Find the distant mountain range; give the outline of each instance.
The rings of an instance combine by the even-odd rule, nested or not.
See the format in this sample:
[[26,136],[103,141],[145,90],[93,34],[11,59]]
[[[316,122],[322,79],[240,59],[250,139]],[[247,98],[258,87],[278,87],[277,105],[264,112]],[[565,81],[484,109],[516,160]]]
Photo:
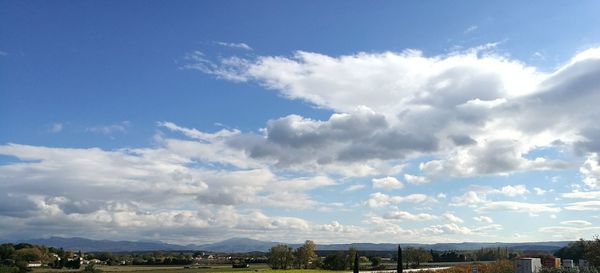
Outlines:
[[[194,251],[199,250],[213,252],[240,253],[256,251],[265,252],[280,242],[263,241],[246,238],[232,238],[219,242],[210,244],[198,245],[191,244],[187,245],[181,245],[169,244],[158,241],[124,241],[94,240],[77,237],[70,238],[56,237],[41,239],[34,239],[19,241],[29,243],[57,247],[72,250],[80,250],[85,252],[100,251],[122,252],[139,251]],[[555,251],[567,245],[571,241],[554,241],[552,242],[503,243],[481,243],[475,242],[453,243],[421,244],[402,244],[403,247],[422,247],[426,249],[431,249],[439,251],[450,250],[474,250],[482,248],[507,248],[515,250],[532,251]],[[385,243],[381,244],[369,243],[354,243],[350,244],[317,244],[317,250],[323,251],[346,250],[351,247],[361,250],[380,251],[395,251],[397,248],[397,244]],[[295,249],[301,244],[288,244]]]

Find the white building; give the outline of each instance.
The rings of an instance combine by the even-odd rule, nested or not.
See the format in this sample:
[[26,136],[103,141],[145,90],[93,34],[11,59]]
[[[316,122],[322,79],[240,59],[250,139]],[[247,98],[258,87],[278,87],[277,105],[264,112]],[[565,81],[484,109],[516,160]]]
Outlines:
[[540,258],[522,258],[515,260],[513,263],[513,271],[516,273],[536,273],[540,271],[542,267],[541,260]]
[[562,268],[574,268],[574,261],[571,259],[562,259]]
[[27,267],[31,268],[36,267],[40,267],[42,266],[42,262],[40,261],[31,261],[33,262],[29,262],[27,265]]

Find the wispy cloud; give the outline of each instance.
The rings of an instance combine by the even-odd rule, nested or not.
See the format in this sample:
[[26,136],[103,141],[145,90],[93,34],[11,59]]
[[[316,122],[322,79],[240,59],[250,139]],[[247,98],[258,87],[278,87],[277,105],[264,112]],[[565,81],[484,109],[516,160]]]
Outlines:
[[48,131],[48,132],[53,133],[57,133],[61,132],[64,128],[64,124],[59,122],[60,123],[54,123],[49,126]]
[[343,191],[345,192],[349,192],[356,191],[362,189],[366,188],[365,187],[365,185],[361,184],[355,184],[357,185],[352,185],[348,187]]
[[254,50],[248,44],[244,43],[231,43],[227,42],[217,41],[215,43],[221,46],[226,47],[240,49],[251,51]]
[[463,33],[466,34],[476,31],[478,28],[478,26],[474,25],[469,26],[467,29],[465,29]]
[[87,128],[86,131],[94,133],[109,135],[116,133],[126,133],[129,128],[132,124],[128,121],[124,121],[117,123],[108,125],[104,125]]
[[542,61],[546,59],[543,53],[539,52],[538,53],[537,51],[532,54],[531,58],[535,60],[539,60]]

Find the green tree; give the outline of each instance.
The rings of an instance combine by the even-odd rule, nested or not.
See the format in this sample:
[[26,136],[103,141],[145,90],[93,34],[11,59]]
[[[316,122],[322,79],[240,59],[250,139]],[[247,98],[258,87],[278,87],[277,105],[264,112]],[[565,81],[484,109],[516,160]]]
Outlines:
[[15,260],[24,261],[28,262],[31,261],[37,261],[41,260],[43,256],[42,252],[38,248],[34,247],[29,247],[27,248],[23,248],[16,250],[14,254],[15,256]]
[[346,259],[346,268],[352,268],[354,263],[354,257],[358,254],[358,250],[356,248],[352,247],[350,247],[348,251],[348,256],[347,254],[345,261]]
[[316,260],[317,256],[315,252],[316,248],[316,244],[312,241],[311,240],[307,240],[302,246],[297,249],[296,253],[296,258],[298,262],[298,265],[303,268],[306,269],[312,266],[313,262]]
[[323,263],[322,267],[325,269],[330,270],[345,270],[347,267],[347,258],[345,253],[341,251],[337,251],[339,252],[332,253],[326,256],[324,260],[323,259]]
[[115,259],[115,256],[110,252],[101,252],[95,257],[98,259],[102,261],[107,262]]
[[13,245],[11,244],[4,244],[0,245],[0,259],[4,260],[5,259],[10,259],[15,252],[16,251]]
[[274,246],[269,250],[268,257],[268,264],[274,269],[287,269],[293,264],[294,260],[293,249],[288,246],[284,244],[281,244]]
[[579,240],[571,243],[567,246],[560,249],[556,252],[553,254],[557,257],[564,259],[572,259],[576,261],[577,261],[584,258],[584,255],[587,243],[585,240],[581,239]]
[[596,267],[600,267],[600,238],[599,236],[595,236],[593,240],[588,243],[585,248],[584,258],[593,266]]
[[371,265],[374,268],[379,268],[377,267],[381,266],[382,262],[382,258],[380,257],[373,257],[370,259]]
[[407,268],[409,263],[414,267],[416,268],[420,266],[420,264],[424,262],[428,262],[432,260],[432,256],[431,253],[422,248],[408,248],[403,252],[407,266]]

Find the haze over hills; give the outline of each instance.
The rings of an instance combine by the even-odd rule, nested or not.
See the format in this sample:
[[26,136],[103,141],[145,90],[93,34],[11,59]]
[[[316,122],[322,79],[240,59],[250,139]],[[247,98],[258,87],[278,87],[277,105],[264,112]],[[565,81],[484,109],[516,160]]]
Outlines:
[[[273,246],[281,242],[262,241],[246,238],[233,238],[218,242],[209,244],[197,245],[193,244],[185,245],[180,245],[164,243],[159,241],[125,241],[95,240],[78,237],[69,238],[57,237],[34,239],[19,241],[29,243],[63,248],[73,250],[81,250],[86,252],[97,251],[125,252],[134,251],[184,251],[199,250],[215,252],[238,253],[257,251],[266,252]],[[483,248],[498,247],[529,251],[554,251],[567,245],[571,241],[550,241],[544,242],[502,243],[498,242],[492,243],[471,242],[455,243],[417,244],[401,244],[405,247],[421,247],[438,251],[451,250],[473,250]],[[361,250],[382,251],[392,251],[396,250],[397,244],[391,243],[362,243],[340,244],[317,244],[317,250],[325,251],[340,250],[346,250],[351,247]],[[288,244],[295,249],[301,244]]]

